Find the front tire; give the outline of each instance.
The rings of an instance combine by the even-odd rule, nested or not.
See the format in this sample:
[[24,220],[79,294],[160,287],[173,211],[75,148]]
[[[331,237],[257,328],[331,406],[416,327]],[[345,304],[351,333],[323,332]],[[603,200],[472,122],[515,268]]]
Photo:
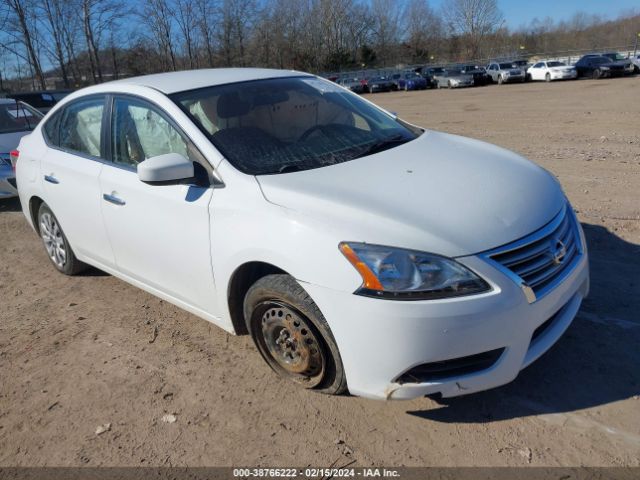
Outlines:
[[278,375],[307,389],[311,389],[327,394],[339,394],[345,392],[347,388],[346,378],[339,351],[328,324],[317,306],[306,292],[293,277],[285,274],[273,274],[261,278],[248,290],[244,302],[244,315],[247,327],[258,350],[266,362]]
[[599,69],[595,69],[592,75],[593,79],[599,79],[601,76],[601,71]]
[[504,80],[502,75],[501,75],[499,76],[498,77],[498,84],[501,85],[504,83]]
[[546,73],[545,78],[546,83],[551,82],[551,77],[550,73]]
[[38,212],[38,230],[46,251],[50,260],[56,269],[62,273],[68,275],[75,275],[85,270],[88,266],[77,259],[56,217],[46,203],[42,203]]

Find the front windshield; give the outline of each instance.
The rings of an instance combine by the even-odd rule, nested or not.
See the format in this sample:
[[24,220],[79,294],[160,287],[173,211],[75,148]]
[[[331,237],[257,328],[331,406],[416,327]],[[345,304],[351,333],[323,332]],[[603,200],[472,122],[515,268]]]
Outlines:
[[0,134],[27,131],[32,131],[43,117],[41,113],[21,101],[6,103],[0,104]]
[[508,69],[515,68],[515,65],[511,63],[502,63],[498,66],[500,66],[500,69]]
[[415,139],[420,132],[378,109],[351,93],[323,79],[308,76],[268,79],[215,86],[173,94],[171,98],[183,109],[229,161],[242,172],[253,175],[284,173],[311,169],[337,164],[384,150]]
[[405,78],[408,79],[422,78],[416,73],[407,73],[409,74],[405,74]]
[[593,62],[591,63],[600,64],[608,63],[612,60],[607,57],[592,57],[591,61]]
[[547,65],[549,67],[557,67],[566,66],[566,64],[562,62],[554,61],[550,62],[548,62]]

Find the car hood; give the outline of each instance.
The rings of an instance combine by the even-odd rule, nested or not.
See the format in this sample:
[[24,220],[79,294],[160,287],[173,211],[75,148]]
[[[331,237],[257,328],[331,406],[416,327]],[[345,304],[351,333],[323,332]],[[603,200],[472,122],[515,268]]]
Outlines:
[[479,141],[447,134],[428,131],[415,140],[384,152],[328,167],[286,174],[258,176],[258,180],[266,200],[297,212],[303,217],[321,222],[324,228],[336,231],[342,240],[366,242],[428,251],[452,257],[473,254],[505,244],[529,234],[549,222],[563,206],[565,199],[559,184],[547,171],[518,155],[504,149]]
[[26,135],[32,132],[28,131],[22,131],[20,132],[4,133],[0,134],[0,154],[7,154],[13,150],[17,148],[21,138]]

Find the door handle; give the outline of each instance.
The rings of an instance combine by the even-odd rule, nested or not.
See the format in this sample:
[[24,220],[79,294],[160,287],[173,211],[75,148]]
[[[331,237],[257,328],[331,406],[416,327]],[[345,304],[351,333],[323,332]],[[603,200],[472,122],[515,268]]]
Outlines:
[[108,194],[103,194],[103,199],[113,204],[120,206],[122,206],[126,204],[127,203],[123,200],[114,195]]
[[59,180],[52,175],[45,175],[44,178],[44,180],[50,183],[54,184],[58,184],[60,183]]

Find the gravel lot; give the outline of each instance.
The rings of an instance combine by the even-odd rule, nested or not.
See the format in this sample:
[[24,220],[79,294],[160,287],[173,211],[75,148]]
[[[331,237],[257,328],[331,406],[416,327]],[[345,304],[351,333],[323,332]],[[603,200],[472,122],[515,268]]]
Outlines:
[[[57,273],[49,263],[39,240],[24,220],[17,201],[0,201],[0,466],[53,465],[75,466],[206,465],[340,466],[355,460],[357,466],[565,465],[640,466],[640,116],[640,78],[495,86],[456,91],[398,92],[367,97],[408,120],[431,128],[482,139],[515,150],[558,175],[584,226],[591,254],[592,291],[576,320],[560,342],[509,385],[491,391],[438,403],[430,399],[387,403],[348,397],[331,398],[302,390],[277,379],[259,357],[248,337],[233,337],[214,326],[99,271],[70,279]],[[161,420],[167,414],[175,415],[175,423]],[[107,424],[104,433],[96,435],[96,427]]]

